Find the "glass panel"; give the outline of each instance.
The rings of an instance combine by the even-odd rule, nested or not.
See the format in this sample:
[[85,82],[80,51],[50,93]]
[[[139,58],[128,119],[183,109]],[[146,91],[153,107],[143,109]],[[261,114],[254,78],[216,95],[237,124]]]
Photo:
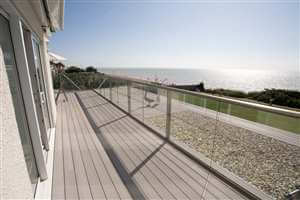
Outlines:
[[39,84],[40,94],[40,98],[42,106],[43,111],[44,121],[47,131],[50,127],[50,119],[48,107],[48,103],[47,92],[45,88],[45,83],[43,75],[39,50],[39,45],[35,39],[33,39],[33,45],[34,57],[37,74],[37,76]]
[[132,84],[131,87],[131,115],[136,118],[140,120],[141,121],[143,121],[144,117],[143,113],[144,111],[144,96],[143,85],[137,84]]
[[117,84],[116,80],[111,80],[111,93],[112,91],[111,95],[112,99],[111,98],[112,102],[114,102],[116,104],[118,104],[118,100],[117,89]]
[[127,112],[128,110],[128,104],[127,83],[126,81],[118,81],[117,94],[118,104],[121,108]]
[[145,94],[145,98],[144,96],[145,101],[144,112],[144,123],[149,126],[157,132],[161,134],[162,136],[166,137],[166,129],[167,109],[167,102],[166,91],[162,89],[160,89],[154,86],[145,86],[144,88]]
[[[205,162],[210,166],[214,160],[214,142],[216,135],[216,131],[218,119],[218,113],[210,109],[214,107],[218,110],[219,102],[211,100],[208,105],[207,100],[200,97],[193,95],[189,95],[177,92],[172,92],[171,113],[171,130],[170,140],[175,142],[182,147],[186,149],[190,152],[195,150],[196,155],[201,161]],[[214,181],[210,179],[214,176],[209,176],[210,173],[208,171],[204,171],[203,175],[199,174],[193,178],[203,186],[202,191],[198,191],[202,194],[206,194],[204,199],[215,199],[214,193],[208,190],[204,192],[206,183],[208,185],[206,188],[212,188],[212,186],[208,186],[214,182]]]
[[108,80],[105,80],[105,79],[102,74],[98,73],[95,73],[93,77],[94,77],[93,82],[93,86],[92,88],[96,90],[99,93],[104,96],[104,90],[107,86]]
[[217,109],[219,102],[211,100],[210,105],[204,104],[206,102],[203,98],[196,96],[173,92],[172,98],[171,115],[171,136],[173,136],[175,140],[182,142],[186,144],[190,147],[200,152],[204,155],[209,158],[211,157],[211,147],[214,136],[215,136],[217,112],[210,110],[211,105],[215,105]]
[[18,128],[21,139],[24,154],[28,172],[30,176],[31,182],[34,190],[38,180],[38,174],[34,155],[29,131],[24,107],[23,100],[20,88],[17,70],[16,67],[13,48],[9,28],[9,24],[7,20],[0,14],[0,45],[2,49],[4,56],[4,60],[8,77],[10,90],[11,90],[12,98],[14,106]]
[[194,95],[187,95],[180,93],[174,93],[172,102],[171,139],[181,142],[187,145],[198,152],[209,160],[228,170],[264,192],[272,196],[277,199],[282,199],[286,193],[291,192],[299,181],[299,170],[300,162],[299,158],[300,152],[299,136],[300,130],[300,120],[296,118],[281,115],[263,111],[238,105],[225,103],[206,98],[199,97]]
[[[298,119],[255,109],[227,103],[221,103],[221,111],[217,131],[218,135],[215,141],[216,145],[214,159],[218,164],[232,172],[246,181],[252,184],[261,190],[277,199],[283,199],[285,194],[294,190],[295,185],[300,181],[299,177],[300,161],[299,157],[300,153],[299,135],[300,131],[300,120]],[[277,127],[289,130],[287,131],[272,127],[275,123]]]
[[126,81],[118,80],[112,80],[110,81],[111,85],[112,89],[111,88],[112,94],[112,102],[119,106],[121,108],[125,111],[127,112],[128,110],[128,105],[127,88],[127,83]]
[[106,83],[103,88],[103,96],[107,98],[107,99],[111,98],[109,97],[110,87],[110,81],[112,80],[108,79],[106,82]]

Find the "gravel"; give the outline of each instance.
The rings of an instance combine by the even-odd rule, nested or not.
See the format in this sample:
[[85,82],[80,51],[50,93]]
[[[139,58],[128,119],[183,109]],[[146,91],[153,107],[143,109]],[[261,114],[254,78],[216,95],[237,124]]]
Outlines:
[[[278,199],[283,199],[284,194],[293,190],[296,184],[300,184],[300,147],[294,146],[249,130],[228,124],[192,111],[184,111],[182,112],[172,113],[171,128],[171,134],[177,140],[183,142],[192,148],[203,154],[214,161],[221,166],[227,169],[268,194]],[[145,118],[145,122],[151,125],[164,130],[166,117],[165,115],[159,115],[154,117]]]

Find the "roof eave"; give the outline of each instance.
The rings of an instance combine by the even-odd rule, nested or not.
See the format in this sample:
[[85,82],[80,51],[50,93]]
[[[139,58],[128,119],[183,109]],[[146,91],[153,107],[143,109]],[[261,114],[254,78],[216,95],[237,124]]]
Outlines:
[[49,25],[51,32],[56,32],[64,29],[64,11],[65,1],[63,0],[50,0],[52,1],[46,0],[42,0],[44,5],[46,14],[49,22]]

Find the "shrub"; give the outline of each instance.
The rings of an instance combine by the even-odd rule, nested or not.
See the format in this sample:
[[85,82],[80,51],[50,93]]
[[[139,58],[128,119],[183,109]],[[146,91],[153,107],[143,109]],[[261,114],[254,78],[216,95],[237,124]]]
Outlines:
[[200,92],[204,92],[205,90],[204,84],[205,83],[201,82],[200,83],[198,86],[198,88]]
[[96,68],[92,66],[88,66],[85,71],[88,72],[97,72],[97,69]]
[[65,73],[75,73],[84,72],[84,70],[78,67],[74,66],[72,66],[68,67],[65,71]]
[[257,94],[250,97],[249,98],[259,101],[263,102],[268,103],[272,102],[273,104],[290,107],[295,108],[300,108],[300,92],[298,91],[287,90],[279,89],[265,89],[264,91],[260,92]]

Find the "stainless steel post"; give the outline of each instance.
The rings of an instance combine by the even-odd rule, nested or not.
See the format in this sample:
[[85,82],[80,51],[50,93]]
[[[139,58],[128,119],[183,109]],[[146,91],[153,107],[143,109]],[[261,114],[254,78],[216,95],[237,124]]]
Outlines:
[[128,105],[128,113],[131,114],[131,82],[128,82],[127,85],[127,91]]
[[109,90],[110,100],[113,101],[112,96],[112,81],[110,81],[109,84]]
[[142,118],[144,123],[144,107],[145,103],[144,102],[147,94],[145,90],[145,86],[143,86],[142,91]]
[[119,92],[118,89],[119,91],[119,86],[117,82],[116,90],[117,88],[117,104],[119,104]]
[[171,108],[172,96],[172,92],[168,90],[167,91],[167,106],[166,121],[166,135],[168,139],[170,137],[171,129]]

